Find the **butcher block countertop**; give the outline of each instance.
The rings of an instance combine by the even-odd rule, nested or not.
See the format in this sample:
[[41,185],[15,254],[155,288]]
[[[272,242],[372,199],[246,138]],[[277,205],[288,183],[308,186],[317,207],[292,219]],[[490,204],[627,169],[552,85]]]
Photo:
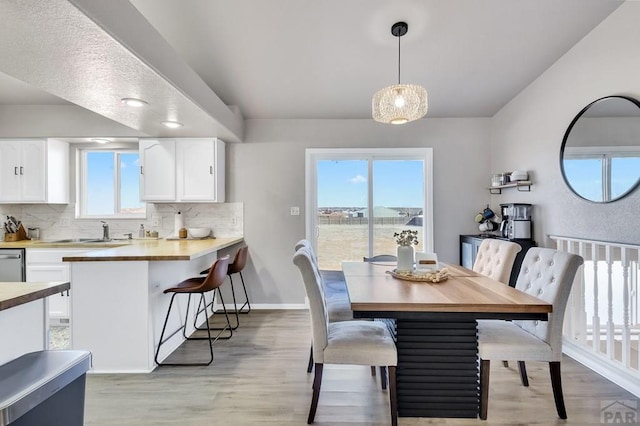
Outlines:
[[191,260],[242,242],[243,237],[234,237],[232,238],[222,238],[198,240],[134,240],[126,245],[89,251],[78,255],[63,257],[62,261],[69,262],[123,261],[174,261]]
[[0,282],[0,311],[4,310],[30,302],[68,290],[70,287],[70,282],[59,282]]

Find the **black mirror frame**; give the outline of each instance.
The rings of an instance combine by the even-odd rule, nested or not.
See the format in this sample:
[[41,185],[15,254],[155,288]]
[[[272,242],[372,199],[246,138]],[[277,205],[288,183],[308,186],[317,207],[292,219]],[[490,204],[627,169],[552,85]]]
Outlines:
[[640,111],[640,101],[632,97],[621,95],[610,95],[595,100],[584,107],[573,119],[565,132],[562,142],[559,159],[561,172],[564,182],[571,192],[581,199],[594,204],[606,204],[621,200],[622,199],[627,196],[640,186],[640,176],[637,180],[629,189],[618,197],[614,199],[603,201],[597,201],[586,198],[579,194],[573,187],[568,180],[565,172],[563,160],[566,143],[571,131],[576,123],[586,112],[589,108],[598,103],[605,100],[614,98],[627,100],[635,104]]

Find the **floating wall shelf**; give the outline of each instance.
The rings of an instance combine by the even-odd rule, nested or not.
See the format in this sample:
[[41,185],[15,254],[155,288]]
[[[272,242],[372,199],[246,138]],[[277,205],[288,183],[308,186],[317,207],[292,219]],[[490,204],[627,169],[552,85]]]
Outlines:
[[532,181],[517,181],[502,185],[494,186],[489,187],[490,194],[502,194],[502,189],[509,188],[517,188],[518,191],[523,192],[530,192],[530,188],[532,185]]

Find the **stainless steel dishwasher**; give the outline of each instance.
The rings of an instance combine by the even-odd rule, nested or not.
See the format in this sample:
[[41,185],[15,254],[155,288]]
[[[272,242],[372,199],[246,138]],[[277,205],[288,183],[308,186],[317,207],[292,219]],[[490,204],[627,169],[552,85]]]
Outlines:
[[0,282],[25,282],[25,253],[24,249],[0,249]]

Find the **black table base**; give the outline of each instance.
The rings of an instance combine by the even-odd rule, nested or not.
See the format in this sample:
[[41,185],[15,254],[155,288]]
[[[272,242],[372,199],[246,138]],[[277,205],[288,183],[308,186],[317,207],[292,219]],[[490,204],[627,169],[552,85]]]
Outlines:
[[478,417],[479,395],[479,379],[477,337],[477,324],[475,320],[452,321],[448,320],[423,320],[397,319],[396,324],[396,332],[398,356],[397,385],[398,415],[402,417],[473,418]]

